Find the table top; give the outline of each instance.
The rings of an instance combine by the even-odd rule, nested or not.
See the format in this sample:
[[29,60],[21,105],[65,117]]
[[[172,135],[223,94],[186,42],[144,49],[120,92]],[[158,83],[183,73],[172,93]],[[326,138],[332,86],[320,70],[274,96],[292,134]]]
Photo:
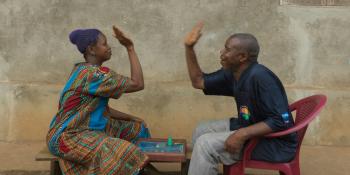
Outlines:
[[145,139],[139,139],[136,144],[141,150],[144,153],[149,157],[151,162],[185,162],[186,160],[186,140],[184,139],[172,139],[173,145],[170,145],[172,146],[167,145],[168,139],[164,138],[149,138]]

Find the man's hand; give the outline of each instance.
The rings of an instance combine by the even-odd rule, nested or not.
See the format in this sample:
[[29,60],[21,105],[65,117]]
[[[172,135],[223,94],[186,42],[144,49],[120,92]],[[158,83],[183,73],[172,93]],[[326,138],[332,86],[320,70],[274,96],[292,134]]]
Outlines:
[[240,151],[247,140],[254,137],[259,137],[273,132],[271,128],[264,122],[260,122],[246,127],[236,130],[236,132],[235,132],[229,136],[225,142],[225,148],[228,152],[232,153],[236,153]]
[[232,134],[226,139],[225,143],[225,147],[226,151],[227,151],[233,154],[238,153],[239,153],[242,148],[244,144],[247,139],[244,132],[238,130]]
[[113,35],[120,43],[121,44],[126,47],[126,48],[134,46],[133,45],[133,43],[131,39],[125,36],[125,34],[118,28],[114,25],[113,27],[114,35]]
[[202,27],[203,29],[204,23],[202,22],[198,22],[195,27],[194,27],[190,33],[188,33],[186,37],[184,42],[185,46],[192,47],[195,45],[201,36],[202,35],[201,33]]

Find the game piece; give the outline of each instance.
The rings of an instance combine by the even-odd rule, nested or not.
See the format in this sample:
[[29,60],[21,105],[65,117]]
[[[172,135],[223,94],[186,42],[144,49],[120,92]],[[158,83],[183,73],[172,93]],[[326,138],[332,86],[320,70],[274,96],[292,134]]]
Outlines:
[[171,136],[169,136],[167,142],[168,147],[169,146],[173,146],[173,141]]

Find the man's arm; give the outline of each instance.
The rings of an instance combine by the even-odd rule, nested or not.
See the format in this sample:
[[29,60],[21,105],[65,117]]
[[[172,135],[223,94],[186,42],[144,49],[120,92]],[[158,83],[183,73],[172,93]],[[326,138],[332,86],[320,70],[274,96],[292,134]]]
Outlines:
[[204,89],[204,83],[203,74],[201,69],[198,63],[195,51],[194,50],[194,46],[197,42],[201,36],[201,30],[203,26],[203,22],[199,22],[186,37],[184,45],[185,43],[186,58],[187,66],[189,74],[192,84],[193,87],[197,89]]
[[228,152],[232,153],[236,153],[240,151],[243,146],[244,143],[251,138],[265,135],[273,132],[273,130],[264,122],[260,122],[246,127],[239,129],[228,137],[225,143],[225,147]]

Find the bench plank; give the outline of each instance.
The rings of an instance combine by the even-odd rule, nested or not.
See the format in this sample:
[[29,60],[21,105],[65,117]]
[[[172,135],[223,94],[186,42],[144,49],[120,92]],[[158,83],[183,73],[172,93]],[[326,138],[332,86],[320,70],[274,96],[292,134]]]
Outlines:
[[58,157],[51,154],[46,146],[35,156],[35,160],[38,161],[57,161],[58,159]]

